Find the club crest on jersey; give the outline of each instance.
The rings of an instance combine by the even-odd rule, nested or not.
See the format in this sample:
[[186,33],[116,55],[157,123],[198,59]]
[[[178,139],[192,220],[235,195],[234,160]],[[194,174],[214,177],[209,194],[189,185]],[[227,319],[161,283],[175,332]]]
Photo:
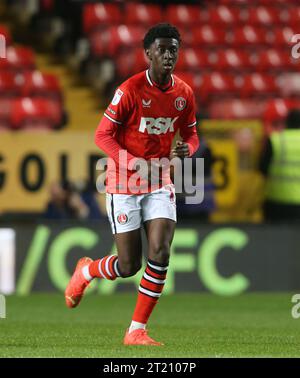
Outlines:
[[128,216],[124,213],[122,213],[118,215],[117,218],[118,223],[122,225],[126,224],[128,221]]
[[124,93],[119,89],[117,89],[111,103],[112,105],[116,105],[120,102],[121,98],[122,97]]
[[176,109],[180,111],[182,111],[186,106],[186,100],[182,97],[177,97],[174,103]]

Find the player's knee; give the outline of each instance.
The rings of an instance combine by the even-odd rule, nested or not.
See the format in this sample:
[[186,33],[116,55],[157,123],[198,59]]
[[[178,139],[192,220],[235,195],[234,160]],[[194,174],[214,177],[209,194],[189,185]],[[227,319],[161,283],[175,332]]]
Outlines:
[[155,261],[162,264],[167,264],[169,263],[170,251],[170,247],[169,243],[165,242],[162,242],[152,246],[151,251],[150,258],[151,258]]
[[132,262],[126,262],[120,263],[119,261],[119,265],[121,276],[124,278],[133,276],[140,270],[141,266],[141,262],[137,262],[136,261]]

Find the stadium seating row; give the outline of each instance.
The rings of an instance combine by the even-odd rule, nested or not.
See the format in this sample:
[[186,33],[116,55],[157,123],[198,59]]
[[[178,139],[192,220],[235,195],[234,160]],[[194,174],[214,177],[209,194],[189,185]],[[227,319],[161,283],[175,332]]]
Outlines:
[[[194,29],[184,30],[180,31],[184,37],[183,47],[204,48],[212,50],[220,48],[229,47],[237,49],[254,50],[263,50],[274,46],[285,49],[291,45],[292,35],[297,34],[296,30],[288,27],[284,28],[257,28],[249,25],[245,25],[234,29],[221,29],[215,26],[209,25],[203,25]],[[106,27],[101,30],[95,31],[89,35],[89,39],[92,55],[96,57],[109,56],[114,56],[119,54],[120,50],[137,47],[141,48],[142,41],[146,31],[145,27],[124,25]]]
[[288,110],[295,107],[300,107],[300,100],[291,100],[279,98],[276,98],[271,100],[263,101],[244,99],[239,99],[217,100],[211,103],[209,107],[209,113],[212,118],[229,120],[232,119],[256,119],[263,118],[267,122],[271,122],[281,120],[283,120],[287,114]]
[[[177,75],[189,84],[194,90],[196,95],[202,103],[206,103],[216,98],[232,97],[243,98],[263,98],[279,96],[281,94],[287,94],[284,87],[287,82],[287,76],[285,73],[283,78],[268,74],[263,75],[259,73],[253,73],[245,75],[240,75],[226,74],[219,72],[213,72],[209,74],[199,75],[194,75],[189,72],[177,72]],[[298,81],[294,88],[294,93],[291,92],[290,84],[288,84],[290,90],[289,97],[300,95],[300,86]]]
[[46,74],[36,70],[34,71],[28,71],[24,73],[3,72],[2,73],[0,69],[0,98],[21,97],[39,97],[50,98],[57,101],[62,102],[62,93],[59,82],[56,76],[51,74]]
[[[213,71],[226,71],[244,73],[253,71],[268,72],[273,71],[280,72],[281,70],[300,71],[300,65],[297,60],[293,59],[289,51],[283,50],[283,51],[272,48],[258,53],[249,53],[242,50],[227,49],[223,49],[215,52],[211,52],[201,49],[186,48],[181,50],[176,67],[178,71],[190,71],[194,72]],[[136,48],[121,53],[116,57],[115,62],[117,73],[120,78],[126,78],[145,69],[148,63],[145,54],[141,48]]]
[[[0,130],[10,128],[14,129],[39,130],[52,129],[58,126],[61,122],[63,115],[60,107],[57,102],[43,99],[37,99],[24,98],[15,100],[0,99]],[[267,126],[271,123],[283,121],[289,109],[297,107],[300,107],[300,99],[284,99],[278,98],[265,101],[244,99],[236,99],[221,100],[218,99],[211,102],[208,109],[211,118],[218,119],[255,119],[262,118]],[[200,113],[202,109],[199,109]]]
[[[283,129],[285,126],[285,119],[290,109],[300,109],[300,99],[291,99],[275,98],[275,99],[264,101],[235,99],[221,100],[217,100],[211,103],[208,109],[211,118],[224,120],[237,119],[245,120],[246,119],[262,119],[264,124],[265,134],[269,134],[271,131]],[[201,109],[198,110],[201,114]]]
[[36,68],[36,64],[34,52],[31,48],[20,46],[15,47],[10,45],[6,50],[6,59],[0,59],[0,72],[10,71],[15,72],[20,72],[31,71]]
[[115,3],[86,3],[83,9],[83,27],[84,33],[88,34],[97,29],[107,25],[115,25],[124,24],[126,25],[139,24],[148,26],[163,21],[168,21],[179,26],[194,25],[200,25],[204,23],[226,25],[232,27],[233,24],[237,25],[246,23],[253,26],[264,25],[272,26],[277,24],[288,25],[298,25],[300,21],[300,7],[288,7],[286,3],[281,2],[284,6],[280,7],[276,7],[273,2],[268,4],[270,6],[254,6],[240,7],[235,7],[223,4],[219,5],[204,7],[197,5],[170,5],[163,9],[160,5],[129,2],[125,4],[126,9]]
[[26,98],[10,99],[0,99],[0,130],[16,129],[37,130],[46,130],[59,128],[64,121],[63,118],[64,117],[62,107],[58,102],[47,99],[42,99],[40,98],[36,99],[25,97]]
[[257,5],[261,5],[270,6],[270,4],[275,5],[297,5],[299,4],[298,0],[248,0],[205,0],[205,3],[213,4],[213,3],[217,4],[230,5],[240,5],[249,6],[250,1],[252,6]]
[[7,47],[5,51],[7,56],[3,59],[0,59],[0,130],[35,129],[41,130],[58,129],[65,123],[65,113],[63,107],[63,100],[62,91],[58,79],[55,75],[40,72],[36,68],[36,62],[35,55],[32,49],[24,46],[12,46],[12,37],[8,29],[4,26],[0,24],[0,33],[4,36]]

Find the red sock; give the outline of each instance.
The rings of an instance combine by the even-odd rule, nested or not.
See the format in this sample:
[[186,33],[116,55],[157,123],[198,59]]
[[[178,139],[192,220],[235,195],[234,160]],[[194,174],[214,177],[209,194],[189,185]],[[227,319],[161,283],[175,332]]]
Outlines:
[[114,280],[118,277],[120,276],[119,270],[118,267],[118,257],[115,255],[110,255],[97,260],[92,262],[89,266],[89,273],[94,279],[94,277],[103,278],[110,280]]
[[168,266],[166,265],[159,264],[153,261],[149,260],[144,274],[140,283],[138,296],[136,305],[132,319],[134,321],[146,324],[162,292],[164,285],[166,277]]

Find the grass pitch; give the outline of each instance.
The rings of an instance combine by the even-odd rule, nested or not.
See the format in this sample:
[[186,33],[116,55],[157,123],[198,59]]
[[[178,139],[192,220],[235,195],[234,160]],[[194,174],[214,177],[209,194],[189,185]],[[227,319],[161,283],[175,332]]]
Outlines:
[[65,307],[63,295],[53,294],[36,294],[26,297],[7,297],[7,319],[0,319],[0,357],[300,357],[300,320],[293,319],[291,315],[291,294],[246,294],[238,297],[224,298],[206,294],[179,294],[162,297],[153,314],[149,326],[149,334],[166,345],[162,347],[126,347],[122,345],[123,335],[130,321],[135,302],[136,295],[127,293],[110,296],[102,296],[90,295],[84,298],[78,308],[70,310]]

